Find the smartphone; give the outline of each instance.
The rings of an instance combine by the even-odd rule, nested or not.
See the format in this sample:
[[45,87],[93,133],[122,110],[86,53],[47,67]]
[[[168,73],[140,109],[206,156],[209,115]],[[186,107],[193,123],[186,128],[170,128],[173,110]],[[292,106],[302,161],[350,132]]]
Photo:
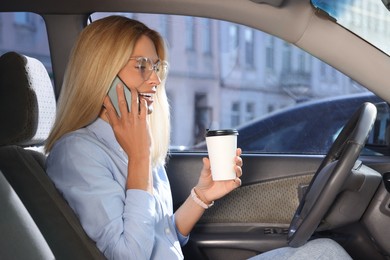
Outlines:
[[120,116],[120,111],[118,103],[118,98],[116,88],[119,83],[123,84],[125,96],[125,99],[127,103],[128,111],[132,110],[131,109],[131,92],[129,88],[126,85],[119,77],[120,76],[116,76],[111,85],[108,92],[108,96],[110,97],[111,101],[115,108],[118,115]]

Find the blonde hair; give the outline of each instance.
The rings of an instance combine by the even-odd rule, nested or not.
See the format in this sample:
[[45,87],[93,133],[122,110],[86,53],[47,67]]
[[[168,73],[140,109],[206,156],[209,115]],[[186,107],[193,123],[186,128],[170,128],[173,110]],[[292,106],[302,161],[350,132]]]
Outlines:
[[[69,62],[66,70],[58,105],[56,120],[45,145],[45,151],[50,152],[55,142],[67,133],[87,126],[97,118],[101,110],[104,98],[107,94],[108,89],[117,73],[126,65],[133,51],[135,44],[140,37],[144,35],[150,38],[155,45],[157,54],[160,59],[167,60],[167,55],[164,41],[158,32],[152,30],[142,23],[122,16],[110,16],[93,22],[82,31],[72,50]],[[152,142],[152,165],[164,164],[169,146],[170,129],[169,116],[169,107],[165,87],[165,80],[157,88],[157,92],[154,99],[153,112],[149,115],[151,128]]]

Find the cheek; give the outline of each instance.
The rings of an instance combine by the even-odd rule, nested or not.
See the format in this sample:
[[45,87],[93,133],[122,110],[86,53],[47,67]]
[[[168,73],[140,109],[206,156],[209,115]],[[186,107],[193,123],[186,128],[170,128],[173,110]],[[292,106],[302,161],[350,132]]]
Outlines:
[[138,75],[134,75],[134,73],[133,73],[123,70],[118,73],[119,76],[126,85],[130,90],[134,90],[140,87],[143,83],[144,82],[142,78]]

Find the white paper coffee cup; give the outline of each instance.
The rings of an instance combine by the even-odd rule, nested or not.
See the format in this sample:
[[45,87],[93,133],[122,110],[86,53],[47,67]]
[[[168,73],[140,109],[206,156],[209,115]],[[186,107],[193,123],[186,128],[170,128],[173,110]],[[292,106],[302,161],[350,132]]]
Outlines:
[[210,130],[205,133],[206,141],[209,159],[210,159],[212,177],[214,181],[223,180],[231,180],[236,178],[236,174],[234,169],[237,145],[237,139],[238,131],[234,129],[226,129],[224,130]]

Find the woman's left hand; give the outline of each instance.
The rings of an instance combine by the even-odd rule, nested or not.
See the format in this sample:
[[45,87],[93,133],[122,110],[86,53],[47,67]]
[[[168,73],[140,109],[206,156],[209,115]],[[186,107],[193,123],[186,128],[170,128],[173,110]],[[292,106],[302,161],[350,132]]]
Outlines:
[[213,181],[210,166],[210,162],[208,158],[203,158],[203,166],[198,183],[195,188],[195,192],[200,199],[207,204],[209,204],[213,201],[218,199],[224,196],[232,191],[241,185],[241,181],[240,177],[242,176],[242,170],[243,162],[241,157],[241,150],[239,147],[236,151],[235,164],[234,168],[236,173],[236,178],[232,180],[218,181]]

